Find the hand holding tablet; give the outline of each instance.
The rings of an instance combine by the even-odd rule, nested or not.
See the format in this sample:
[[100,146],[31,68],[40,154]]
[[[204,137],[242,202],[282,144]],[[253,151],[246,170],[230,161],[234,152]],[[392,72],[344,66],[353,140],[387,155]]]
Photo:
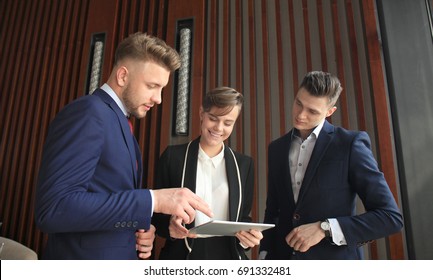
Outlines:
[[236,233],[240,231],[248,231],[252,229],[262,231],[276,226],[273,224],[253,223],[241,222],[223,221],[217,220],[213,220],[197,226],[189,230],[189,233],[204,235],[221,236],[235,236]]

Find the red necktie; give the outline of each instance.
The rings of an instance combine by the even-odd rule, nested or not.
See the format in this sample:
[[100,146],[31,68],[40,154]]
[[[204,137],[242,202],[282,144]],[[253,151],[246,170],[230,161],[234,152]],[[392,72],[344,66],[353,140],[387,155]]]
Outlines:
[[[132,123],[130,119],[131,118],[127,118],[129,127],[130,129],[130,131],[134,138],[134,131]],[[138,162],[136,159],[136,168],[138,171]],[[135,142],[135,139],[134,140]]]
[[132,123],[130,119],[131,118],[127,118],[129,126],[131,133],[132,134],[134,134],[134,131]]

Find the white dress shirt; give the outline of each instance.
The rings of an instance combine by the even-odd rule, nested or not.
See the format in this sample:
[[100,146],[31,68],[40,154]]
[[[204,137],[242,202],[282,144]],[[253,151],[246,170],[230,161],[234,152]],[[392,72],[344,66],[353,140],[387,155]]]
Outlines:
[[[214,214],[213,219],[218,220],[228,220],[229,216],[229,191],[224,154],[224,144],[223,148],[219,154],[211,158],[204,152],[200,146],[199,147],[196,182],[196,194],[208,203]],[[195,221],[196,226],[209,221],[210,218],[199,211],[197,211]]]

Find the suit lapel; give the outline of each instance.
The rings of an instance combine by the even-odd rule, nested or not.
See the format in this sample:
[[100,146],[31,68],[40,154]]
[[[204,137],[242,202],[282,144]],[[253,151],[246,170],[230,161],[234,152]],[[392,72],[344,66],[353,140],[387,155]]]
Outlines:
[[[129,152],[131,165],[133,172],[133,176],[135,188],[140,188],[140,184],[138,183],[137,172],[137,167],[141,168],[141,156],[137,158],[136,154],[141,152],[136,150],[134,141],[136,141],[132,135],[129,126],[127,119],[120,108],[112,98],[104,91],[98,88],[93,94],[101,98],[113,111],[116,115],[120,126],[121,127],[122,135]],[[137,146],[138,149],[138,143]]]
[[[189,148],[186,167],[185,176],[184,187],[188,188],[193,192],[195,193],[196,187],[197,165],[199,142],[197,138],[196,140],[192,141],[190,146]],[[182,164],[182,169],[183,167],[183,162],[178,164]]]
[[305,195],[316,172],[321,160],[327,149],[332,139],[333,135],[334,126],[329,123],[330,122],[325,121],[324,125],[321,131],[317,140],[314,148],[306,171],[304,177],[302,185],[300,191],[298,201],[298,205],[302,200],[303,196]]
[[[188,152],[186,166],[185,174],[185,178],[183,183],[183,187],[190,189],[191,191],[195,193],[196,187],[197,166],[198,156],[199,142],[199,138],[191,142]],[[187,223],[186,228],[192,228],[195,224],[195,222],[189,224],[188,225]],[[180,164],[183,166],[184,162],[182,161]]]
[[293,128],[292,130],[288,132],[282,142],[284,144],[277,150],[280,150],[279,157],[281,157],[279,160],[280,164],[280,168],[284,170],[282,170],[278,173],[280,174],[284,174],[284,184],[283,186],[287,188],[287,193],[289,197],[288,197],[292,204],[295,204],[292,186],[291,179],[290,165],[289,156],[290,149],[292,138]]
[[236,165],[232,154],[229,147],[225,146],[224,153],[225,162],[226,166],[226,171],[228,183],[229,193],[229,218],[232,222],[237,220],[239,208],[241,191],[239,184],[238,175]]

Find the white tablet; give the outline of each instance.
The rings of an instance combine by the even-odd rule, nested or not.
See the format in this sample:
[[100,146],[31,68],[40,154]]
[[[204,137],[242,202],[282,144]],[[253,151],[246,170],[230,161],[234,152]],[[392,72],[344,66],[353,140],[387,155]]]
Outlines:
[[237,232],[242,230],[244,231],[248,231],[251,229],[262,231],[271,228],[275,226],[274,224],[252,223],[242,222],[222,221],[218,220],[212,220],[210,221],[195,227],[189,230],[190,233],[198,234],[202,235],[223,236],[234,236]]

